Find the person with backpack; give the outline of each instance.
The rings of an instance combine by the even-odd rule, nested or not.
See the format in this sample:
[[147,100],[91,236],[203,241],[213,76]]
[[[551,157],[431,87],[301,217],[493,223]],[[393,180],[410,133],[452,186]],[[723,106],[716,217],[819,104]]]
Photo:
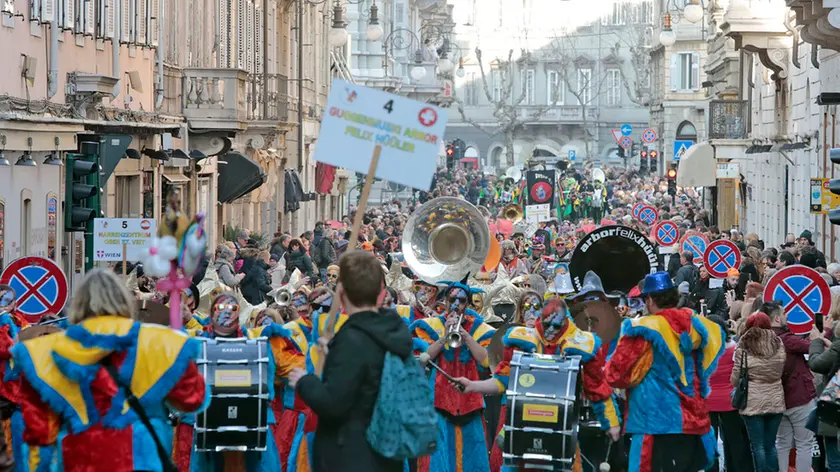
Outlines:
[[[293,369],[289,375],[289,384],[318,417],[311,457],[311,472],[402,472],[405,458],[393,453],[388,458],[379,452],[382,441],[396,440],[392,429],[389,434],[382,433],[382,405],[391,410],[384,415],[393,422],[387,426],[398,426],[393,415],[401,414],[399,406],[408,404],[389,397],[396,392],[393,372],[399,372],[401,366],[413,366],[416,382],[404,389],[404,394],[415,395],[431,409],[431,399],[428,387],[423,391],[422,370],[412,356],[412,338],[405,324],[397,314],[391,311],[378,312],[377,304],[384,282],[384,274],[376,257],[364,251],[354,251],[346,254],[340,261],[336,295],[348,316],[347,320],[330,341],[323,337],[318,340],[325,355],[322,377],[307,373],[302,369]],[[426,416],[428,424],[433,426],[429,412]],[[426,435],[435,430],[426,428]]]

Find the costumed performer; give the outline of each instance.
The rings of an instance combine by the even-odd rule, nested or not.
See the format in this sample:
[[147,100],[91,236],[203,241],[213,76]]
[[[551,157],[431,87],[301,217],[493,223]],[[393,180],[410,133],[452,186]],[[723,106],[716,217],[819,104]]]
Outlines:
[[[14,456],[22,456],[23,436],[23,420],[20,410],[15,404],[18,394],[18,384],[14,382],[0,382],[0,420],[3,426],[2,449],[5,453],[0,459],[0,467],[15,465],[15,472],[24,470],[24,465],[14,461]],[[8,362],[11,358],[11,349],[21,329],[30,325],[24,318],[17,310],[17,294],[11,286],[4,284],[0,284],[0,380],[6,375]]]
[[427,318],[435,315],[434,306],[440,289],[435,284],[430,284],[420,279],[416,279],[412,285],[412,289],[414,300],[411,305],[398,305],[396,310],[406,323],[410,326],[418,320]]
[[134,410],[127,407],[125,398],[130,393],[117,386],[112,375],[116,375],[131,391],[145,411],[165,449],[172,439],[172,429],[168,421],[169,409],[184,412],[197,412],[209,402],[209,393],[195,363],[200,347],[199,341],[159,325],[143,324],[131,319],[135,304],[121,280],[109,270],[95,269],[87,274],[75,291],[69,315],[71,325],[66,332],[47,335],[21,342],[12,348],[12,370],[6,375],[7,381],[18,381],[20,390],[19,402],[24,422],[24,439],[28,447],[27,456],[15,458],[28,464],[31,471],[51,470],[61,456],[64,470],[121,472],[162,470],[162,464],[150,432],[141,424]]
[[[489,371],[487,350],[495,330],[476,313],[467,307],[470,295],[475,291],[467,285],[466,279],[460,282],[448,282],[445,292],[446,308],[445,314],[415,321],[410,328],[415,337],[422,341],[419,345],[446,372],[455,377],[461,377],[477,381],[481,372]],[[439,415],[440,435],[437,449],[433,455],[418,459],[418,472],[485,472],[489,470],[489,461],[483,421],[484,400],[480,394],[462,395],[444,376],[433,370],[430,377],[430,385],[433,390],[435,406]],[[447,333],[451,330],[460,334],[462,342],[457,346],[449,345]],[[423,350],[415,348],[418,356]],[[457,325],[462,315],[462,323]]]
[[519,250],[515,241],[506,240],[501,243],[501,249],[502,255],[500,263],[506,270],[510,278],[513,279],[519,276],[529,274],[527,263],[519,257]]
[[656,272],[645,277],[641,293],[649,316],[624,320],[617,346],[605,369],[607,381],[614,387],[627,389],[626,432],[631,435],[630,470],[641,470],[654,472],[692,472],[705,469],[714,459],[716,444],[712,433],[706,399],[710,392],[709,378],[716,367],[718,359],[724,350],[722,329],[717,324],[693,313],[690,308],[676,308],[680,297],[667,272]]
[[[290,370],[303,363],[303,354],[306,348],[306,340],[300,331],[294,331],[275,323],[269,313],[258,310],[255,320],[258,325],[250,330],[240,325],[240,304],[235,294],[224,293],[216,297],[211,306],[211,322],[206,331],[208,337],[215,338],[267,338],[270,352],[269,361],[269,379],[266,379],[270,405],[275,401],[276,383],[284,381]],[[196,472],[235,470],[251,472],[282,472],[280,454],[281,444],[277,442],[275,413],[273,408],[269,410],[267,423],[273,434],[267,436],[266,451],[246,451],[202,452],[194,451],[192,434],[187,434],[188,428],[179,429],[178,440],[179,471],[184,463],[183,452],[192,451],[189,462],[189,470]]]
[[[601,342],[596,334],[580,330],[571,319],[567,305],[561,298],[551,298],[543,307],[539,322],[535,322],[535,329],[529,329],[526,325],[510,328],[504,338],[505,348],[503,360],[496,369],[493,378],[477,382],[463,377],[456,380],[465,386],[465,392],[493,395],[503,394],[507,390],[510,371],[510,363],[516,350],[541,354],[577,356],[581,356],[583,393],[585,397],[594,403],[596,414],[603,428],[608,431],[613,440],[617,440],[620,432],[620,423],[615,401],[612,392],[603,375],[604,351],[599,349]],[[583,462],[579,456],[575,463],[576,470],[581,470]],[[514,468],[502,468],[507,471],[517,470]],[[526,312],[526,319],[534,316]],[[501,439],[497,437],[497,444]]]

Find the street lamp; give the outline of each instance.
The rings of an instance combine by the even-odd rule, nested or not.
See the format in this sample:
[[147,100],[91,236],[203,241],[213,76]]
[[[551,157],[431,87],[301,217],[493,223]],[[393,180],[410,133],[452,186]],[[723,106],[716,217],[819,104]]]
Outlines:
[[659,36],[659,41],[663,46],[668,47],[673,46],[676,41],[676,36],[671,27],[671,15],[666,13],[663,17],[663,29]]
[[418,82],[425,78],[427,73],[425,68],[422,64],[423,58],[422,51],[418,49],[415,52],[414,65],[411,69],[409,74],[411,78],[414,82]]
[[689,3],[684,7],[683,15],[688,22],[693,23],[697,23],[703,19],[704,14],[702,6],[698,2],[698,0],[689,0]]
[[456,72],[457,77],[462,78],[466,75],[463,63],[463,58],[462,58],[460,59],[459,60],[459,66]]
[[449,74],[454,68],[454,63],[446,57],[447,53],[444,52],[438,61],[438,70],[443,74]]
[[377,41],[381,39],[384,33],[382,28],[379,23],[378,14],[378,8],[374,2],[370,9],[370,16],[369,23],[366,29],[365,35],[367,40],[372,41]]
[[346,28],[346,23],[343,18],[343,10],[341,6],[340,0],[336,0],[333,10],[333,19],[332,26],[328,34],[329,45],[334,48],[342,47],[347,43],[348,35]]

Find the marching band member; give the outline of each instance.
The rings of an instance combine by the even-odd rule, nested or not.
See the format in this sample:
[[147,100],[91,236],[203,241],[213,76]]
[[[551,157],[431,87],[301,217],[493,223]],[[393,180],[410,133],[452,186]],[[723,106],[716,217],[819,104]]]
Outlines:
[[[511,362],[514,351],[532,352],[541,354],[581,356],[583,387],[584,396],[595,404],[595,411],[603,428],[608,431],[613,440],[618,440],[620,428],[616,405],[612,395],[612,390],[606,381],[603,372],[605,351],[599,349],[601,342],[596,334],[580,330],[571,319],[567,305],[562,299],[552,298],[545,305],[538,320],[533,308],[540,306],[539,296],[532,295],[524,297],[523,306],[526,326],[510,327],[504,338],[505,347],[503,360],[496,369],[493,378],[481,381],[465,378],[456,379],[464,387],[464,393],[477,393],[489,395],[500,395],[507,391]],[[575,470],[580,470],[581,461],[579,456]],[[527,327],[528,322],[533,322],[534,328]],[[512,472],[515,468],[503,468]]]
[[339,265],[332,264],[327,267],[326,282],[327,280],[327,288],[334,291],[338,281],[339,273]]
[[410,326],[419,319],[423,319],[434,315],[434,303],[439,292],[439,288],[420,279],[414,281],[412,288],[414,296],[414,302],[410,306],[406,305],[397,305],[397,312],[406,322]]
[[[121,280],[110,271],[97,269],[89,272],[75,292],[69,315],[72,326],[64,333],[56,333],[21,342],[12,348],[13,369],[7,376],[8,381],[19,381],[20,393],[18,400],[23,415],[28,456],[16,459],[29,464],[31,471],[50,470],[61,455],[63,470],[119,472],[163,470],[150,430],[140,426],[134,409],[126,409],[126,395],[134,395],[150,419],[154,432],[165,446],[171,443],[172,431],[167,422],[168,407],[181,412],[196,412],[210,400],[195,362],[199,349],[198,341],[164,327],[136,322],[131,319],[134,303]],[[114,383],[116,375],[130,392]]]
[[[17,299],[16,293],[12,287],[4,284],[0,284],[0,379],[4,379],[7,369],[7,363],[11,358],[11,349],[20,330],[29,324],[18,314],[16,309]],[[14,406],[14,400],[18,398],[17,382],[0,382],[0,400],[7,408],[0,409],[3,431],[9,432],[3,436],[3,449],[7,452],[9,461],[16,456],[21,457],[23,421],[20,409]]]
[[501,243],[502,256],[500,264],[505,268],[510,278],[513,279],[521,275],[527,275],[529,272],[526,262],[519,258],[519,251],[515,242],[510,240],[506,240]]
[[[428,354],[445,371],[451,375],[478,381],[479,371],[489,369],[487,348],[495,331],[476,313],[467,307],[470,295],[474,289],[467,286],[465,281],[448,283],[446,294],[447,312],[443,315],[417,320],[409,327],[414,335],[424,343]],[[418,472],[486,472],[489,468],[482,413],[485,404],[480,394],[461,395],[445,378],[432,371],[430,381],[441,426],[441,434],[436,453],[418,460]],[[461,341],[453,342],[459,335]]]
[[607,381],[614,387],[627,389],[626,433],[631,434],[630,470],[643,470],[655,472],[678,472],[703,470],[713,459],[715,446],[705,399],[710,393],[709,377],[716,367],[717,361],[724,350],[722,331],[717,324],[695,314],[689,308],[676,308],[679,298],[677,289],[666,272],[656,272],[645,277],[641,294],[650,316],[624,320],[617,346],[605,369]]

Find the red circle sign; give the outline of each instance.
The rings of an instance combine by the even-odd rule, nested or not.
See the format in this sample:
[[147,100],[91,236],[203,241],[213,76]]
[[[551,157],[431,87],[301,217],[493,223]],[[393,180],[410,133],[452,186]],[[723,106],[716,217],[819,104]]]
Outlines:
[[646,206],[642,203],[636,203],[632,208],[632,214],[634,218],[638,218],[639,216],[639,212],[643,206]]
[[143,230],[149,230],[151,227],[151,223],[149,220],[143,219],[145,220],[141,220],[140,224],[140,228]]
[[827,314],[831,306],[831,294],[828,284],[817,271],[806,266],[796,265],[783,268],[774,274],[768,281],[763,293],[763,301],[775,300],[781,303],[787,316],[787,324],[791,332],[795,334],[803,334],[809,332],[813,325],[816,313]]
[[741,252],[735,244],[727,240],[716,240],[706,246],[703,258],[704,265],[711,276],[718,278],[726,278],[728,270],[733,269],[739,269],[741,262]]
[[546,182],[539,182],[532,186],[530,193],[531,198],[534,203],[538,204],[542,204],[548,202],[552,199],[553,195],[552,186]]
[[657,224],[652,231],[654,240],[661,246],[671,246],[677,243],[679,239],[679,230],[676,224],[671,221],[664,221]]
[[644,205],[639,209],[638,219],[644,223],[650,226],[655,224],[658,219],[658,213],[656,209],[652,206],[648,205]]
[[15,290],[17,297],[17,311],[31,323],[37,323],[45,314],[58,314],[64,307],[68,299],[69,290],[67,278],[60,267],[50,259],[34,256],[27,256],[12,261],[0,275],[0,283],[9,285]]
[[419,112],[418,117],[419,122],[423,125],[429,127],[433,126],[437,121],[438,118],[437,113],[433,108],[429,107],[425,107]]
[[709,243],[706,235],[696,231],[687,231],[680,241],[680,252],[689,251],[693,253],[693,263],[697,264],[703,262],[704,254]]

